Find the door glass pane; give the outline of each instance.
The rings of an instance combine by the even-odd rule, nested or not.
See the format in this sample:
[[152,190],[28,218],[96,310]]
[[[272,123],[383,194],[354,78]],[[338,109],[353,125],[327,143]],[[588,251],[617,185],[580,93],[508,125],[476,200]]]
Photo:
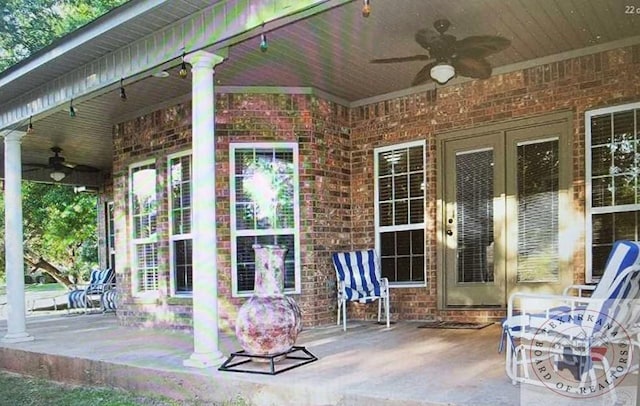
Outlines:
[[456,154],[456,196],[457,206],[456,210],[457,250],[457,279],[458,283],[467,282],[492,282],[494,278],[492,259],[494,231],[493,226],[494,219],[493,206],[494,185],[493,162],[493,149]]
[[517,147],[517,177],[518,227],[517,282],[550,282],[557,281],[559,277],[558,256],[558,230],[559,159],[558,140],[551,140],[542,142],[522,144]]

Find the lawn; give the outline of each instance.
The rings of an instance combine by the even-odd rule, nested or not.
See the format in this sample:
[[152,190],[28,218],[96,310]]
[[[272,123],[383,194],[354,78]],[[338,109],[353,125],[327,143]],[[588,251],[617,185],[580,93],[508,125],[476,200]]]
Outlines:
[[[25,284],[25,292],[58,292],[63,293],[68,290],[62,285],[58,283],[48,283],[44,284]],[[6,294],[6,285],[0,285],[0,297]]]
[[58,283],[48,283],[44,284],[25,284],[25,292],[58,292],[58,291],[62,293],[68,290],[66,287]]
[[[203,406],[212,404],[195,401],[177,401],[159,396],[142,395],[117,389],[107,388],[75,386],[65,385],[53,382],[9,373],[0,371],[0,406],[7,406],[135,406],[176,406],[180,405],[195,406]],[[221,404],[217,406],[250,406],[244,400],[235,400]]]

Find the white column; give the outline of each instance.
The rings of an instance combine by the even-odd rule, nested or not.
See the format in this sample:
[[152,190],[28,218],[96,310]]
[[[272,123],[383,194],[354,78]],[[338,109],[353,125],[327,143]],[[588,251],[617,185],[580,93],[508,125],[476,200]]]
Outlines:
[[7,325],[7,333],[1,340],[6,343],[13,343],[33,340],[35,338],[26,332],[24,269],[23,222],[21,184],[21,143],[22,133],[12,132],[4,136],[5,147],[4,151],[5,195],[5,267],[8,314]]
[[185,60],[192,65],[192,183],[193,187],[192,196],[193,279],[193,327],[194,351],[190,358],[184,361],[185,366],[204,368],[221,364],[224,359],[218,347],[218,296],[216,224],[215,115],[214,66],[222,62],[224,58],[215,54],[199,51],[187,56]]

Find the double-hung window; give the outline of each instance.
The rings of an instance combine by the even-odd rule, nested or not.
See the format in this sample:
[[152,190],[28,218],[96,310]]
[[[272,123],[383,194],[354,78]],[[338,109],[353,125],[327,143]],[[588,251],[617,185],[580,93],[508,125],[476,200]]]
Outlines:
[[381,259],[382,276],[387,277],[392,285],[401,286],[425,285],[425,141],[418,141],[409,143],[379,148],[374,150],[375,192],[375,213],[376,247]]
[[284,289],[288,292],[300,293],[300,247],[299,222],[298,147],[296,143],[270,143],[230,144],[231,233],[232,263],[232,286],[234,295],[250,294],[254,290],[255,260],[253,244],[263,245],[274,244],[286,246]]
[[586,130],[586,151],[587,221],[586,244],[587,272],[586,279],[590,282],[598,279],[602,275],[607,258],[614,242],[621,239],[638,240],[640,223],[640,103],[600,109],[586,112],[585,126]]
[[157,240],[157,211],[158,207],[156,187],[156,169],[154,161],[148,161],[131,166],[129,171],[130,197],[130,214],[132,237],[132,254],[134,275],[133,282],[134,294],[158,291],[158,263]]
[[192,271],[193,267],[192,258],[191,216],[192,210],[191,198],[192,182],[192,159],[190,151],[170,156],[168,162],[169,205],[170,223],[170,246],[172,293],[178,295],[191,294],[193,289],[193,280]]

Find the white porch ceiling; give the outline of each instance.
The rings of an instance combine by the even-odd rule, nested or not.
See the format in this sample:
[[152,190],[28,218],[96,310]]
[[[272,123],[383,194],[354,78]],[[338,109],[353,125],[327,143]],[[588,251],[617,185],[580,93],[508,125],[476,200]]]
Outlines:
[[[446,18],[453,24],[448,32],[459,39],[472,35],[499,35],[512,40],[509,48],[488,58],[497,73],[525,64],[535,64],[536,59],[593,51],[622,44],[640,44],[640,15],[627,15],[629,1],[618,0],[373,0],[371,17],[363,18],[360,11],[363,2],[357,0],[268,32],[269,48],[265,54],[258,49],[259,37],[253,37],[230,47],[228,60],[216,68],[216,82],[221,86],[254,86],[309,87],[323,91],[348,104],[357,105],[367,100],[409,88],[414,77],[424,64],[419,62],[385,65],[369,64],[370,59],[412,55],[425,51],[413,39],[417,30],[431,26],[435,19]],[[46,163],[52,146],[60,146],[66,159],[72,162],[96,166],[109,173],[112,159],[111,145],[113,124],[179,98],[189,98],[190,81],[178,78],[174,69],[171,76],[163,79],[147,76],[126,85],[128,100],[122,103],[117,90],[75,103],[79,114],[70,119],[65,106],[52,114],[35,119],[36,132],[23,139],[23,162]],[[64,58],[38,68],[19,80],[0,87],[0,105],[12,96],[18,96],[67,73],[71,70],[162,28],[216,2],[201,0],[172,0],[123,25],[114,28],[70,53]],[[28,172],[28,176],[47,178],[45,173]]]

